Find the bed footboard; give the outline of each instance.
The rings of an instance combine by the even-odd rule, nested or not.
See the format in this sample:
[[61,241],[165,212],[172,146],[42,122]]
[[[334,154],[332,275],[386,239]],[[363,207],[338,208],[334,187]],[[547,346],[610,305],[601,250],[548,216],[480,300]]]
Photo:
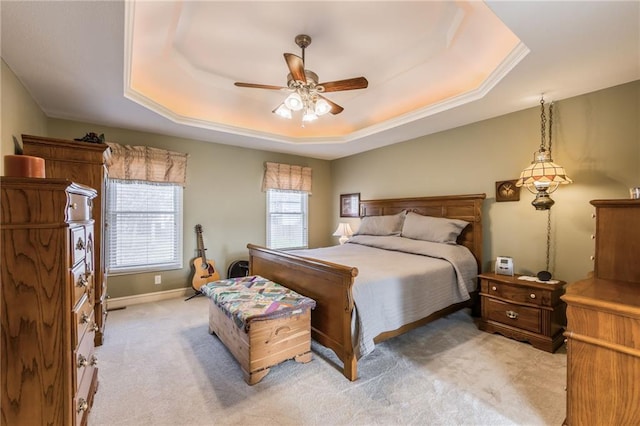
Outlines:
[[285,252],[269,249],[248,243],[249,254],[250,274],[267,278],[316,301],[316,306],[311,315],[311,330],[313,339],[332,350],[343,363],[343,374],[351,381],[357,379],[357,364],[353,349],[351,330],[351,318],[354,307],[352,287],[358,272],[357,268],[322,261],[289,254]]

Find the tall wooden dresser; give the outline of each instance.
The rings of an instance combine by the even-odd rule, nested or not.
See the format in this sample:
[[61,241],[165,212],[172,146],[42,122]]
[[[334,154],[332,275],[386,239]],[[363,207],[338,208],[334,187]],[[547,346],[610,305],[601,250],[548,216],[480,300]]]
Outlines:
[[91,216],[96,190],[65,180],[50,179],[1,177],[0,181],[1,207],[1,281],[0,285],[1,349],[1,425],[85,425],[98,384],[98,371],[94,345],[96,325],[94,314],[94,223]]
[[58,178],[67,179],[96,189],[98,195],[94,201],[93,215],[95,222],[95,292],[95,303],[96,321],[98,325],[95,344],[99,346],[103,341],[107,313],[106,309],[107,287],[105,263],[104,219],[105,215],[105,198],[107,178],[106,165],[110,157],[110,151],[107,145],[27,135],[22,135],[24,154],[45,158],[45,170],[47,178]]
[[567,307],[567,412],[566,425],[640,425],[640,256],[640,200],[595,200],[590,203],[596,208],[596,231],[595,264],[593,276],[569,285],[564,296]]

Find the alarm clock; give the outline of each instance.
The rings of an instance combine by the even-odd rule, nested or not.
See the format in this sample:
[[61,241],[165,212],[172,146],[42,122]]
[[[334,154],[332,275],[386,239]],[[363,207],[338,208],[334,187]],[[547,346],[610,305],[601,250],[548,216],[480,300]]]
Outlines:
[[513,258],[506,256],[499,256],[496,258],[495,269],[495,273],[497,274],[513,276],[514,275],[514,271]]

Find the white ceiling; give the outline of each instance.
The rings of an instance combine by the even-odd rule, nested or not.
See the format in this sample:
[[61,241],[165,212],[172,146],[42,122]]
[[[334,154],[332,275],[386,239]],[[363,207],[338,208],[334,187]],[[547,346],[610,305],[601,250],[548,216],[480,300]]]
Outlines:
[[[557,100],[640,79],[640,2],[449,1],[445,2],[413,1],[274,2],[268,1],[191,2],[55,1],[1,1],[2,57],[49,117],[72,120],[325,159],[338,158],[538,105],[541,92],[547,100]],[[302,54],[292,39],[303,32],[314,39],[305,52],[306,66],[326,81],[365,76],[369,81],[368,89],[328,93],[324,96],[346,108],[341,114],[324,116],[302,128],[300,120],[285,121],[271,112],[287,94],[277,91],[234,87],[233,81],[285,86],[288,71],[282,53]]]

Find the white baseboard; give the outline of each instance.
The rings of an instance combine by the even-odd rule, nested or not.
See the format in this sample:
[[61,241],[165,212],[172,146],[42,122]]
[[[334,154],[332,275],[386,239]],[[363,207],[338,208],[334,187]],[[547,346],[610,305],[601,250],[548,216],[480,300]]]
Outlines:
[[190,287],[186,288],[183,288],[136,295],[116,298],[111,298],[107,299],[107,310],[113,309],[117,309],[132,305],[152,302],[179,297],[185,297],[193,294],[194,290]]

